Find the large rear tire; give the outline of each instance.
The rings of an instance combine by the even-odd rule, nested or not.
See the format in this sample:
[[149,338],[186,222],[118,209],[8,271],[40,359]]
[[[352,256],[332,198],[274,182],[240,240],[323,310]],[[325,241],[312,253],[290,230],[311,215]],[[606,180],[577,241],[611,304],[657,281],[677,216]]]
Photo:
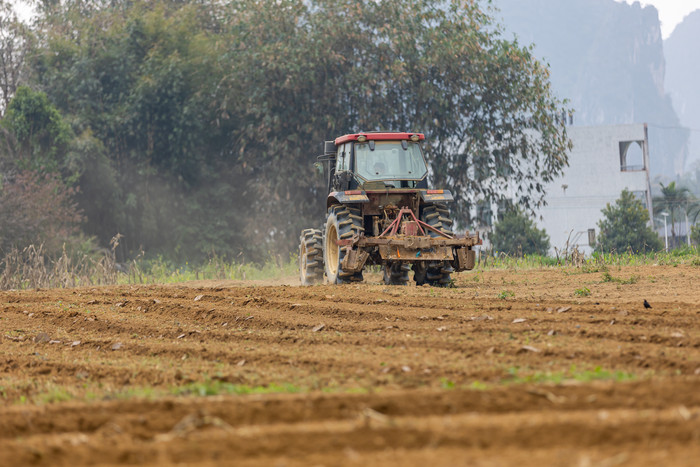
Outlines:
[[[451,274],[455,271],[449,261],[431,261],[424,266],[419,264],[414,265],[414,279],[417,285],[429,284],[435,286],[444,287],[448,287],[452,285]],[[422,221],[448,235],[453,235],[452,228],[453,222],[449,215],[447,207],[443,204],[436,204],[424,206],[421,216]],[[439,237],[440,235],[433,231],[429,231],[430,237]]]
[[317,284],[322,282],[324,273],[323,258],[323,251],[322,234],[321,230],[315,229],[306,229],[301,232],[300,240],[299,259],[300,283],[305,286]]
[[341,284],[363,280],[362,271],[356,272],[344,272],[341,265],[344,258],[351,246],[338,246],[337,241],[349,239],[363,232],[362,219],[360,210],[342,205],[337,205],[330,208],[328,214],[323,238],[324,264],[326,276],[330,284]]

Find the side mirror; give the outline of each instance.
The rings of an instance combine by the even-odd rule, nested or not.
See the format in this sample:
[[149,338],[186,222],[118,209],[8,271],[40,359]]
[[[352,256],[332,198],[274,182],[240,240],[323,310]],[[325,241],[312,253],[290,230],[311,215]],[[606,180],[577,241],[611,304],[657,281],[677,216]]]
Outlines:
[[334,141],[325,141],[324,144],[324,155],[327,154],[335,154],[337,150],[336,146]]

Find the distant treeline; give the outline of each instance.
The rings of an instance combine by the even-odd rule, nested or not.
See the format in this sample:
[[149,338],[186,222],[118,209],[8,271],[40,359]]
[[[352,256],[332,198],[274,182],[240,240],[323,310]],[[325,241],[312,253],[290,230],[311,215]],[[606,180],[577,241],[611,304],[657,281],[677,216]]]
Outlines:
[[[38,2],[37,16],[30,25],[20,24],[2,1],[2,116],[0,142],[0,249],[48,240],[56,249],[64,239],[93,238],[104,247],[116,233],[122,234],[119,259],[132,257],[141,251],[179,261],[200,261],[210,255],[258,261],[271,254],[293,252],[301,229],[322,224],[325,190],[312,165],[323,141],[348,132],[378,130],[423,131],[434,185],[450,188],[457,198],[453,212],[463,227],[472,222],[468,215],[477,200],[508,198],[527,211],[541,202],[543,185],[563,170],[569,141],[555,117],[569,111],[550,91],[547,68],[533,58],[528,47],[503,39],[489,12],[474,1],[403,0],[385,1],[366,0],[106,1]],[[33,198],[33,192],[50,198],[60,209]]]

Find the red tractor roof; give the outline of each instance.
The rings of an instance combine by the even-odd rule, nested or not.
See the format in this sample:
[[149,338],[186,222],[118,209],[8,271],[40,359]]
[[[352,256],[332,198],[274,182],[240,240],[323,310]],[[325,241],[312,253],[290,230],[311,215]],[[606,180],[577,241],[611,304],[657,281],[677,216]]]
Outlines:
[[425,138],[424,134],[420,133],[394,132],[368,132],[364,133],[348,134],[335,139],[335,146],[351,141],[357,141],[359,136],[364,136],[368,140],[410,140],[412,136],[417,136],[419,141],[423,141]]

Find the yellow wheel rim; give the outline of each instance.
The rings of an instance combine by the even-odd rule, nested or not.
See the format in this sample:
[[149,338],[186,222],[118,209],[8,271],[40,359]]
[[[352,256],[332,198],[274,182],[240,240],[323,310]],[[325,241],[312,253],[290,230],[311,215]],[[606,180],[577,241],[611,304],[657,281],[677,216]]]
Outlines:
[[302,242],[300,252],[300,272],[302,279],[306,277],[307,256],[306,255],[306,247],[304,242]]
[[337,230],[335,224],[328,227],[326,239],[327,262],[328,270],[331,275],[336,275],[338,270],[339,250],[337,243],[338,237]]

